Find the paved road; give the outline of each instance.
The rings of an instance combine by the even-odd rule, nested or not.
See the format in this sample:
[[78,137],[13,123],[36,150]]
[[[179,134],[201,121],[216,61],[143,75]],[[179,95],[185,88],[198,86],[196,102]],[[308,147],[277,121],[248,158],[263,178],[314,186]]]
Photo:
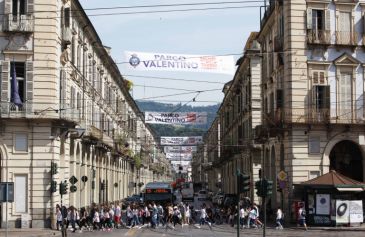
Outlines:
[[[82,233],[68,233],[69,237],[85,236],[90,237],[104,237],[108,236],[113,237],[124,237],[122,236],[131,237],[235,237],[236,235],[235,229],[227,225],[222,225],[218,226],[214,226],[211,231],[208,226],[204,226],[200,229],[193,226],[176,227],[175,229],[169,229],[167,230],[163,228],[156,229],[144,228],[139,228],[115,230],[110,232],[98,231],[90,232],[86,231]],[[266,236],[271,237],[323,237],[365,237],[365,231],[351,231],[347,230],[343,231],[334,229],[328,230],[318,230],[310,229],[307,231],[295,228],[291,229],[290,228],[282,230],[268,229]],[[258,237],[262,236],[262,229],[245,229],[240,231],[240,237]]]

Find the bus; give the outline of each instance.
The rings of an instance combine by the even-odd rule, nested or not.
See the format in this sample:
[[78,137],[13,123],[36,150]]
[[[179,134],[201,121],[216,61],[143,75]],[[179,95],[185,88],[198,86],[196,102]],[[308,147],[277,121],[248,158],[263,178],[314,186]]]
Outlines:
[[173,194],[173,189],[170,183],[164,182],[151,182],[146,184],[144,192],[144,202],[147,203],[151,202],[160,203],[173,203],[174,199]]

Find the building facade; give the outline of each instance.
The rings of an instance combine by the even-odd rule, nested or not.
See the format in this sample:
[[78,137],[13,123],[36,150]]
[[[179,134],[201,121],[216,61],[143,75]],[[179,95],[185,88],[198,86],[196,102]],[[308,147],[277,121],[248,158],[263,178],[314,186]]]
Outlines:
[[218,111],[218,115],[210,128],[204,138],[204,145],[207,149],[206,156],[207,165],[202,169],[205,172],[199,176],[205,176],[210,189],[216,191],[220,190],[228,194],[233,194],[237,193],[236,173],[238,169],[241,173],[250,174],[251,178],[251,192],[242,195],[251,198],[252,200],[257,199],[253,190],[253,184],[258,178],[261,165],[261,145],[255,143],[253,135],[253,129],[257,126],[261,124],[261,89],[260,85],[261,77],[261,67],[260,46],[256,39],[257,33],[252,32],[245,46],[244,54],[237,62],[237,70],[232,80],[224,85],[223,91],[225,95],[222,103]]
[[[306,181],[334,170],[348,177],[361,182],[365,182],[364,141],[364,65],[365,60],[364,45],[364,22],[365,2],[355,0],[313,1],[290,0],[292,1],[270,1],[261,20],[261,28],[258,38],[261,45],[263,58],[262,67],[263,125],[256,128],[257,141],[263,143],[263,176],[274,181],[274,194],[271,199],[271,207],[283,206],[284,210],[290,212],[292,203],[303,198],[295,192],[294,185]],[[280,186],[276,176],[281,171],[286,171],[287,178]]]
[[[54,1],[36,0],[1,0],[0,5],[2,28],[0,33],[1,63],[1,72],[0,87],[1,92],[0,113],[0,173],[1,182],[14,182],[15,201],[11,203],[1,203],[1,227],[3,228],[7,218],[9,227],[19,226],[21,217],[27,218],[31,227],[50,227],[54,222],[54,213],[56,204],[72,205],[79,208],[95,203],[116,201],[137,192],[148,182],[155,180],[169,180],[169,165],[162,152],[156,148],[157,141],[151,128],[146,125],[142,114],[130,95],[127,81],[122,76],[110,55],[110,48],[104,47],[97,33],[77,0],[58,0]],[[69,189],[71,176],[76,178],[74,193],[69,190],[67,195],[60,196],[58,184],[67,180]],[[57,191],[52,193],[50,184],[56,184]]]

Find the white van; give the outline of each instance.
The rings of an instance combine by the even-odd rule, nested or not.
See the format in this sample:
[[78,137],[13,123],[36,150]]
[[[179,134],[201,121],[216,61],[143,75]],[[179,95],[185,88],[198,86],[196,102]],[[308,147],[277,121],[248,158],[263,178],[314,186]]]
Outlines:
[[182,200],[185,201],[193,201],[194,199],[194,194],[193,183],[191,182],[186,182],[182,184],[181,188]]

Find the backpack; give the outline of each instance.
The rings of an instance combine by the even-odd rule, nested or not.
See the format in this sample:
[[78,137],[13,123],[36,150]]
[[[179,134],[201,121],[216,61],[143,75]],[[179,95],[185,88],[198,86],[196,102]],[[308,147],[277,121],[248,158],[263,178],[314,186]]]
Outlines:
[[304,209],[303,209],[301,213],[301,216],[304,217],[306,216],[306,213]]

